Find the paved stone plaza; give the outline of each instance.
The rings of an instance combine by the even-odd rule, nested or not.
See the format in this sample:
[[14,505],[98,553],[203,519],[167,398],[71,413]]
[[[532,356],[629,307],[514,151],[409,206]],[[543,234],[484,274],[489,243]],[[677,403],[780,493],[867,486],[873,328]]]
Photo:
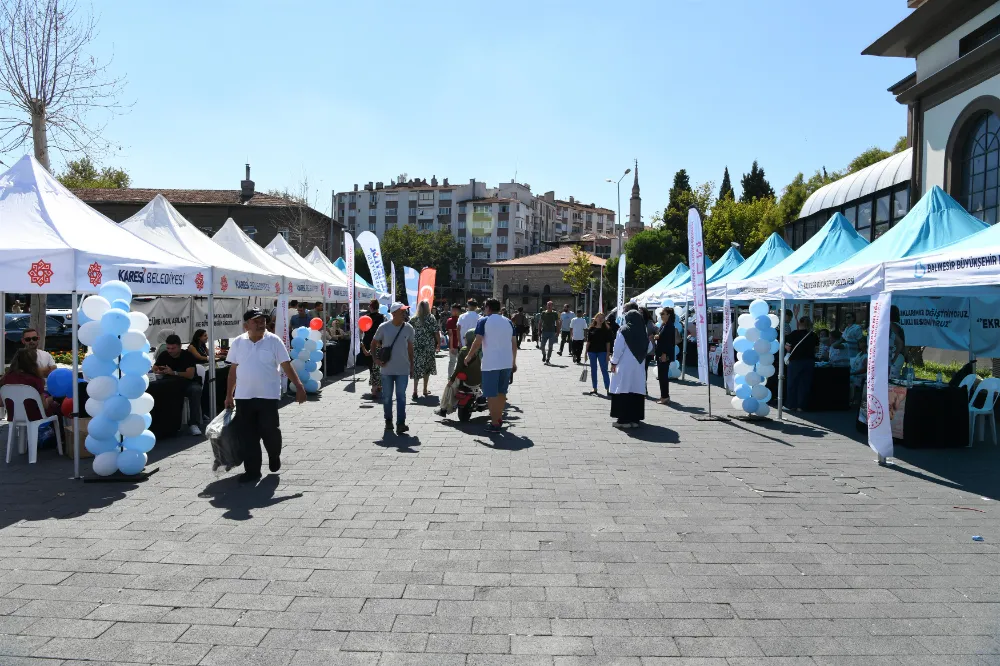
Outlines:
[[[209,444],[188,437],[160,442],[150,467],[160,470],[144,483],[83,483],[71,480],[71,464],[45,451],[33,467],[22,456],[0,471],[0,665],[76,663],[137,664],[495,665],[610,664],[740,666],[1000,664],[1000,446],[899,452],[904,460],[880,469],[844,415],[785,423],[702,422],[691,417],[704,405],[705,387],[675,385],[676,407],[647,403],[647,427],[624,434],[609,427],[607,398],[586,396],[579,367],[556,355],[557,367],[545,368],[528,341],[512,389],[509,431],[488,437],[483,414],[466,426],[433,415],[437,398],[409,406],[410,437],[383,436],[381,411],[343,380],[330,384],[315,402],[283,407],[284,469],[252,488],[238,486],[234,475],[213,475]],[[722,414],[732,414],[721,390],[714,390],[715,403]]]

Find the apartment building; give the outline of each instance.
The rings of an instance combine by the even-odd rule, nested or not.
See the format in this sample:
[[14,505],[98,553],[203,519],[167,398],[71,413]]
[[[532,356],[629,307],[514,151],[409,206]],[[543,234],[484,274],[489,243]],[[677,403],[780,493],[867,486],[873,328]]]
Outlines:
[[[334,194],[336,217],[354,236],[366,229],[381,237],[389,230],[404,225],[413,225],[419,231],[431,232],[445,229],[466,246],[466,264],[450,277],[454,289],[489,294],[493,291],[491,263],[519,258],[546,250],[571,228],[614,229],[614,213],[610,210],[580,203],[571,196],[568,202],[557,200],[551,191],[539,196],[533,194],[529,185],[513,181],[488,188],[485,183],[471,179],[467,183],[453,184],[446,178],[439,182],[436,176],[429,179],[408,179],[386,185],[382,182],[370,182],[362,187]],[[437,284],[444,285],[446,281],[439,275]]]

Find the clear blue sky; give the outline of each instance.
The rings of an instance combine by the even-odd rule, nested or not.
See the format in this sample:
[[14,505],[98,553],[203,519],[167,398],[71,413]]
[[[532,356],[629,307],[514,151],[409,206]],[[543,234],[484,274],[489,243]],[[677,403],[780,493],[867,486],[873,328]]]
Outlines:
[[[550,191],[615,208],[615,187],[605,182],[639,159],[644,219],[665,205],[674,171],[686,167],[693,183],[713,180],[718,185],[727,164],[738,191],[740,177],[757,158],[777,192],[799,171],[839,168],[872,144],[888,148],[905,132],[906,113],[885,89],[913,70],[912,60],[861,57],[861,50],[908,13],[904,0],[759,0],[659,0],[647,2],[326,2],[188,1],[154,2],[95,2],[101,31],[97,52],[102,58],[114,51],[113,71],[127,76],[126,99],[135,105],[109,125],[106,136],[119,147],[102,161],[127,169],[138,187],[237,188],[248,158],[258,189],[293,187],[306,175],[320,207],[328,211],[330,191],[399,175],[484,181],[491,186],[515,176],[538,192]],[[621,185],[626,213],[631,175]]]

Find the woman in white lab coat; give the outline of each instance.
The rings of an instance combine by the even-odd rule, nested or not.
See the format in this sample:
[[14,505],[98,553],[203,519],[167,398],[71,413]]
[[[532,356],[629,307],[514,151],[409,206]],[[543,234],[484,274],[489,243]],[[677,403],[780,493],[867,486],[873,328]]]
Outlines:
[[625,322],[617,333],[611,359],[611,370],[612,374],[610,386],[611,402],[611,417],[617,419],[613,426],[620,429],[635,429],[644,418],[646,387],[645,361],[649,344],[645,323],[641,314],[636,309],[625,313]]

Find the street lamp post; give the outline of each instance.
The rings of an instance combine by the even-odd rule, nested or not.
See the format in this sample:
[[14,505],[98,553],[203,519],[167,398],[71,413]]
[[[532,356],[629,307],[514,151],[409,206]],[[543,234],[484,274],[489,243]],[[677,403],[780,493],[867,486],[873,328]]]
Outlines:
[[[616,224],[621,224],[620,188],[620,181],[631,172],[631,168],[627,168],[621,177],[616,181],[611,178],[605,180],[610,183],[616,182],[617,194],[617,213],[618,215]],[[619,234],[619,253],[622,249],[621,244],[621,238]],[[624,225],[622,227],[624,230]]]

